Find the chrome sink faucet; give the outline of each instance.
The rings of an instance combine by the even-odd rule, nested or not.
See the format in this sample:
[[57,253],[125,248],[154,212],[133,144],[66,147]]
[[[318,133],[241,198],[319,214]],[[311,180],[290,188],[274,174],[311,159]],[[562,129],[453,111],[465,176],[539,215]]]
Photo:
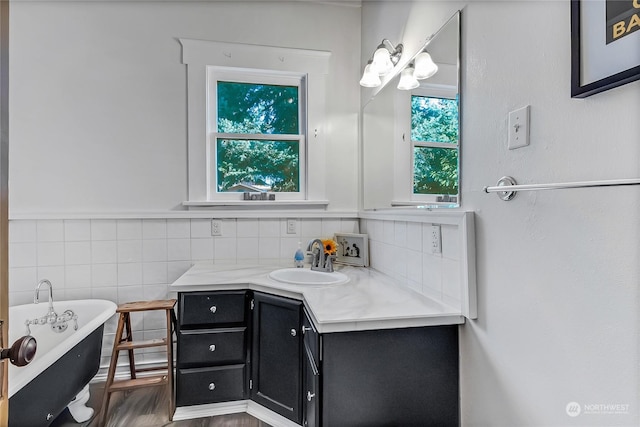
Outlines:
[[312,256],[311,265],[311,270],[326,272],[333,272],[333,261],[336,257],[332,255],[325,255],[324,246],[320,239],[314,239],[309,242],[308,246],[307,251]]

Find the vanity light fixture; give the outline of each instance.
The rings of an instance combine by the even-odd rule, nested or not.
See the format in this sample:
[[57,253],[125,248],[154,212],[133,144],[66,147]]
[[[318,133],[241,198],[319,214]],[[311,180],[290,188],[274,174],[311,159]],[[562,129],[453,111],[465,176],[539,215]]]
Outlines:
[[377,87],[381,85],[380,77],[378,71],[374,67],[372,63],[373,61],[370,59],[364,69],[363,75],[360,81],[360,85],[364,87]]
[[438,71],[438,67],[433,60],[428,52],[424,51],[416,56],[415,61],[415,70],[414,75],[416,79],[420,80],[425,79],[431,77]]
[[[375,87],[380,86],[381,82],[379,77],[388,74],[398,62],[402,54],[403,47],[402,43],[395,46],[387,39],[383,39],[374,52],[372,60],[369,60],[364,70],[360,84],[365,87]],[[376,80],[372,77],[376,72],[379,78]]]
[[414,64],[410,62],[401,72],[400,79],[398,83],[397,88],[401,90],[411,90],[416,88],[420,85],[414,73],[415,69],[414,68]]

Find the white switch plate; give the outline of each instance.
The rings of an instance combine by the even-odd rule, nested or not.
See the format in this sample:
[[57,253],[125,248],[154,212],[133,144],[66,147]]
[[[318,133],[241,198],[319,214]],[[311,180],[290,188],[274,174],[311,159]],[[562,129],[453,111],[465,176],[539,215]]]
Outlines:
[[529,122],[530,112],[530,106],[528,105],[524,107],[509,113],[509,129],[508,148],[511,150],[529,145],[529,132],[530,126]]
[[214,236],[222,236],[222,220],[217,219],[213,219],[211,223],[211,235]]
[[441,229],[440,225],[432,225],[431,227],[432,245],[432,249],[431,253],[438,254],[442,252],[441,237]]

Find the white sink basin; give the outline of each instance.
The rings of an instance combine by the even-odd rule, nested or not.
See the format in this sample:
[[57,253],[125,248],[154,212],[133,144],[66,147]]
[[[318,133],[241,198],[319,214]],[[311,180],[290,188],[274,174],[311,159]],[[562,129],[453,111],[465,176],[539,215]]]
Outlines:
[[273,271],[268,275],[272,279],[284,283],[303,285],[329,285],[342,284],[349,281],[349,277],[342,273],[338,272],[323,272],[302,268],[286,268]]

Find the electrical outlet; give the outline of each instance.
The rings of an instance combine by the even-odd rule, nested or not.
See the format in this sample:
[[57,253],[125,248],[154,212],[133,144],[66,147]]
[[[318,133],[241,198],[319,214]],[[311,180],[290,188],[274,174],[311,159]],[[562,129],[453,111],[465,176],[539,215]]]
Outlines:
[[222,236],[222,220],[218,219],[213,219],[211,222],[211,235],[214,236]]
[[286,233],[289,234],[296,234],[297,232],[297,223],[296,219],[288,219],[286,220],[287,228]]
[[432,250],[431,252],[435,254],[438,254],[442,252],[441,239],[441,229],[440,225],[432,225],[431,228],[431,241],[432,245],[431,246]]

